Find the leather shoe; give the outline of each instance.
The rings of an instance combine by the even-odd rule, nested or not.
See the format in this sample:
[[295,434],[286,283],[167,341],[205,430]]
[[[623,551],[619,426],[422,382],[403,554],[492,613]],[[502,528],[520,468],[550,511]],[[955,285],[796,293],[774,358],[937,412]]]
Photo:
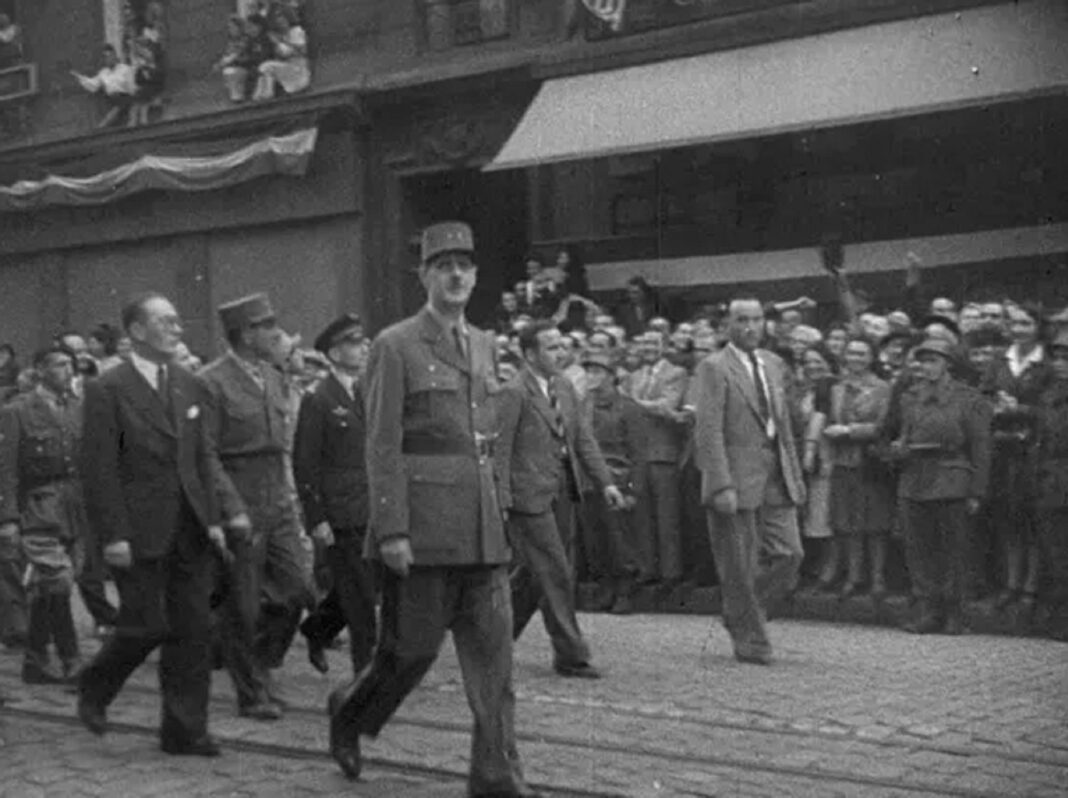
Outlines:
[[610,612],[617,615],[627,615],[633,613],[633,603],[629,595],[619,595],[611,607]]
[[221,752],[217,743],[209,736],[205,736],[191,742],[179,742],[167,739],[161,741],[160,747],[163,752],[174,755],[210,757],[218,757]]
[[317,643],[308,640],[307,644],[308,648],[308,659],[313,668],[321,674],[326,674],[329,670],[329,664],[326,655],[325,648]]
[[350,740],[342,741],[339,711],[346,697],[347,691],[343,689],[332,691],[328,699],[328,713],[330,717],[329,730],[329,749],[332,757],[348,779],[355,780],[359,778],[362,767],[362,760],[358,733]]
[[281,719],[283,714],[281,709],[275,704],[268,702],[260,702],[255,704],[239,707],[238,714],[240,717],[264,721],[272,721]]
[[24,683],[32,685],[53,685],[64,684],[65,680],[62,674],[49,664],[41,664],[37,662],[25,661],[22,667],[21,676]]
[[772,661],[772,657],[770,653],[758,652],[747,652],[735,651],[734,656],[737,661],[747,664],[756,664],[766,666],[770,665]]
[[966,631],[966,626],[962,618],[958,615],[950,615],[946,620],[941,631],[946,635],[957,636],[964,634]]
[[923,616],[923,617],[905,624],[902,628],[907,632],[915,634],[931,634],[940,631],[942,625],[937,617],[933,616]]
[[558,664],[554,665],[555,672],[559,675],[570,678],[600,679],[602,675],[598,669],[587,663],[579,664]]
[[84,695],[80,695],[77,702],[77,715],[85,727],[91,732],[96,735],[101,736],[105,734],[107,730],[107,726],[106,709],[86,699]]

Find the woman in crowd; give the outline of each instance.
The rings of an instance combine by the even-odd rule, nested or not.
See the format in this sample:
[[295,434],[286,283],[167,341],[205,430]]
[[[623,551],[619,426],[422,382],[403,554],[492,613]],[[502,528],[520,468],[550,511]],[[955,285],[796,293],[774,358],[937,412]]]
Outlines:
[[260,76],[253,99],[260,100],[274,98],[278,85],[288,94],[299,92],[310,86],[310,73],[307,55],[307,39],[303,27],[295,24],[288,9],[279,9],[273,14],[269,36],[272,46],[273,52],[269,60],[263,62],[259,67]]
[[1068,330],[1055,336],[1047,349],[1050,379],[1037,401],[1037,473],[1036,488],[1038,533],[1042,573],[1038,584],[1040,601],[1047,614],[1046,633],[1057,640],[1068,641]]
[[848,570],[840,595],[844,600],[859,592],[863,581],[865,560],[868,564],[868,583],[873,600],[878,601],[885,596],[885,566],[888,541],[894,509],[892,480],[886,466],[872,453],[888,411],[891,385],[875,376],[872,369],[875,358],[874,346],[867,338],[852,338],[844,351],[844,377],[832,390],[830,412],[824,435],[832,443],[831,506],[831,522],[838,550],[847,554]]
[[967,543],[972,517],[977,513],[986,494],[990,469],[990,405],[979,393],[952,376],[952,365],[958,358],[956,346],[944,338],[930,338],[914,350],[920,379],[903,397],[900,415],[885,428],[891,456],[902,464],[898,490],[904,527],[908,568],[918,602],[918,615],[904,627],[913,633],[924,634],[940,631],[950,635],[964,632],[963,606]]
[[840,322],[835,322],[827,327],[824,338],[828,351],[835,360],[836,365],[840,366],[842,357],[849,339],[850,335],[849,331],[846,325]]
[[824,344],[815,344],[804,351],[801,356],[802,377],[797,394],[797,428],[802,434],[802,467],[806,477],[807,497],[802,516],[802,530],[805,558],[802,567],[802,580],[826,586],[833,581],[838,567],[829,514],[830,504],[831,451],[829,441],[823,434],[829,414],[832,390],[836,380],[837,362]]
[[1034,422],[1033,408],[1048,379],[1049,372],[1040,338],[1041,311],[1036,308],[1014,305],[1008,308],[1009,330],[1012,343],[1001,358],[995,359],[982,380],[982,391],[994,404],[991,516],[1003,551],[1004,587],[997,599],[997,607],[1002,610],[1016,604],[1026,616],[1033,611],[1036,600],[1039,552],[1036,539],[1032,469]]

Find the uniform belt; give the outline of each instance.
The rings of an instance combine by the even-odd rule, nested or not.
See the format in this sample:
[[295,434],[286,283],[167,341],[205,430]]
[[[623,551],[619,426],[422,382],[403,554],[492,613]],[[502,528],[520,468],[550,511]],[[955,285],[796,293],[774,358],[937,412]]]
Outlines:
[[427,456],[464,456],[493,457],[493,440],[446,439],[422,435],[407,435],[403,438],[401,450],[403,454]]

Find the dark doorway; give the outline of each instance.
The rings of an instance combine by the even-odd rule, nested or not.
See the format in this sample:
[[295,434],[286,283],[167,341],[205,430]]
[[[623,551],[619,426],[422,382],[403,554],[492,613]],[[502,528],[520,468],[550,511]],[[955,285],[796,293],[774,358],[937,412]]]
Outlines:
[[[522,170],[487,173],[472,169],[463,169],[406,178],[403,183],[413,241],[417,241],[419,231],[428,224],[441,221],[458,220],[470,224],[474,232],[479,273],[478,283],[468,310],[469,320],[480,326],[487,326],[503,291],[523,277],[523,254],[529,246],[527,230],[527,190],[525,174]],[[409,276],[403,291],[404,312],[413,313],[423,301],[423,293],[414,276]]]

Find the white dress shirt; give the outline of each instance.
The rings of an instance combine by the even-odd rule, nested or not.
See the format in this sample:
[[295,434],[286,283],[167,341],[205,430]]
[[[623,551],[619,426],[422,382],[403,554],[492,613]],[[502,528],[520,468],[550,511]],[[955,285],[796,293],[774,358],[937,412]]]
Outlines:
[[159,391],[159,373],[160,365],[141,356],[134,351],[130,352],[130,362],[134,367],[144,378],[152,389],[157,392]]
[[[769,439],[773,439],[777,433],[772,400],[770,393],[770,385],[765,365],[758,351],[754,351],[754,356],[758,366],[762,383],[765,390],[765,397],[769,411],[766,426],[766,432]],[[753,370],[752,363],[749,358],[749,354],[731,343],[726,346],[740,359],[754,385],[754,389],[758,391],[758,385]]]

